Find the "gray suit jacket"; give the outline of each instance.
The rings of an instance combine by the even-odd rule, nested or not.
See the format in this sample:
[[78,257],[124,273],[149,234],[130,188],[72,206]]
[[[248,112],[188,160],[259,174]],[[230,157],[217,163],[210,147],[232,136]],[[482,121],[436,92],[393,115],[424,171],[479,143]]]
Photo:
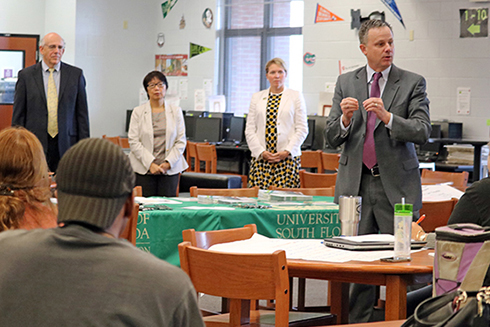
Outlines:
[[[429,101],[426,95],[426,82],[422,76],[400,69],[393,65],[390,72],[382,97],[385,108],[393,114],[392,130],[387,129],[384,124],[377,118],[374,134],[376,152],[382,184],[392,205],[401,202],[401,198],[405,197],[407,203],[412,203],[415,210],[419,210],[422,204],[421,193],[421,184],[418,159],[415,150],[414,143],[424,144],[430,136],[431,128],[429,113]],[[369,97],[366,66],[353,72],[340,75],[337,81],[332,109],[328,118],[325,133],[327,143],[333,147],[344,145],[341,156],[335,192],[335,201],[338,202],[339,195],[358,195],[360,189],[362,169],[363,142],[365,137],[367,113],[361,103]],[[359,103],[359,110],[354,113],[348,133],[344,135],[340,125],[341,113],[340,102],[347,97],[352,97],[357,99]]]
[[[81,69],[61,62],[60,71],[60,83],[58,99],[58,141],[60,157],[73,145],[81,139],[89,137],[89,123],[87,101],[85,86],[85,80]],[[47,123],[48,116],[47,107],[47,103],[42,74],[42,68],[41,61],[20,71],[15,91],[13,110],[12,125],[17,125],[22,126],[34,133],[40,141],[46,153],[48,144]]]

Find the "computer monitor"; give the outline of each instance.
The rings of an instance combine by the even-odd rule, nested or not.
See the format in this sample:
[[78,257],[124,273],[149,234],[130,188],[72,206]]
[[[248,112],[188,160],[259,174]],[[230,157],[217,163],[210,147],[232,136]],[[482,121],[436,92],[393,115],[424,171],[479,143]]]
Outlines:
[[129,127],[132,113],[132,110],[127,110],[126,113],[126,127],[125,129],[127,133],[129,131]]
[[184,116],[184,120],[186,132],[186,138],[189,140],[193,141],[195,136],[196,126],[196,121],[198,117],[196,116],[186,116],[188,115]]
[[227,140],[230,129],[231,119],[234,115],[234,114],[230,112],[224,113],[214,112],[210,112],[208,116],[208,117],[217,118],[221,118],[222,126],[221,125],[222,136],[222,140]]
[[199,142],[205,142],[216,143],[222,141],[221,132],[221,118],[203,117],[198,117],[196,120],[196,128],[194,137],[194,141]]
[[326,122],[328,117],[326,116],[310,115],[312,116],[308,116],[308,119],[311,119],[315,121],[315,129],[313,143],[311,149],[314,150],[322,150],[326,148],[324,133],[326,126]]
[[313,119],[308,119],[308,127],[309,131],[307,136],[301,148],[304,149],[310,149],[312,148],[315,136],[315,120]]
[[230,125],[228,134],[225,140],[237,143],[242,143],[245,139],[244,133],[245,131],[245,117],[237,117],[233,116],[230,120]]

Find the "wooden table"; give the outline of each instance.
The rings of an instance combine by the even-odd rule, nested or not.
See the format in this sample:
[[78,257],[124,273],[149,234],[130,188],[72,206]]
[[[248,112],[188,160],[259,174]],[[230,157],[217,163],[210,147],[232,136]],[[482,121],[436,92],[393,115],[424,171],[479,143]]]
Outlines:
[[330,280],[332,300],[330,304],[331,312],[337,315],[337,323],[348,323],[349,299],[349,283],[360,283],[386,286],[385,320],[398,320],[406,318],[406,295],[408,285],[430,282],[432,279],[433,257],[429,255],[433,250],[426,250],[416,253],[412,253],[412,262],[396,263],[389,263],[377,261],[369,262],[352,261],[343,263],[297,260],[288,260],[288,268],[290,277],[295,277]]

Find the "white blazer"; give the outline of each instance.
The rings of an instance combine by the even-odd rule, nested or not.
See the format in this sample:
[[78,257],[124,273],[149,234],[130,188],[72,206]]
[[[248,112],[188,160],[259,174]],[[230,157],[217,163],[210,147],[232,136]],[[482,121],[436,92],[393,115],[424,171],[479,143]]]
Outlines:
[[[134,171],[139,174],[146,174],[155,158],[153,155],[154,139],[152,120],[152,110],[149,102],[135,108],[132,113],[128,134],[128,137],[131,151],[129,155],[129,158]],[[169,162],[171,167],[167,172],[168,175],[174,175],[188,168],[188,165],[184,158],[183,153],[186,146],[185,125],[182,110],[178,107],[165,103],[166,123],[166,143],[165,160]]]
[[[307,117],[305,101],[303,96],[300,92],[285,88],[283,92],[278,112],[277,121],[277,151],[280,152],[286,150],[290,152],[292,157],[301,156],[301,146],[306,138],[308,133]],[[265,135],[266,127],[267,103],[269,92],[269,88],[253,94],[247,118],[246,130],[245,132],[247,143],[253,157],[258,158],[264,150],[266,152],[266,144]]]

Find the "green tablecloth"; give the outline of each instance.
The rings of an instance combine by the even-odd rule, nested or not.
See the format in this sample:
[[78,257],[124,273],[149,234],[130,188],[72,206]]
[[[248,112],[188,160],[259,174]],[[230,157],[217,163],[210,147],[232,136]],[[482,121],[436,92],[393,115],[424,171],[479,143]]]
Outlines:
[[[332,201],[332,197],[314,197],[312,204],[306,205],[275,207],[268,209],[248,209],[236,208],[232,210],[216,210],[211,207],[231,207],[227,205],[215,204],[199,204],[195,202],[184,202],[180,204],[168,204],[174,210],[161,210],[140,212],[138,221],[136,246],[141,249],[150,253],[175,265],[179,265],[178,245],[182,240],[182,230],[194,228],[196,231],[215,230],[242,227],[247,224],[255,223],[260,234],[273,238],[313,238],[320,239],[341,235],[337,204],[325,204],[326,201]],[[197,210],[184,209],[191,206],[197,206],[210,209]],[[323,203],[314,204],[319,201]]]

